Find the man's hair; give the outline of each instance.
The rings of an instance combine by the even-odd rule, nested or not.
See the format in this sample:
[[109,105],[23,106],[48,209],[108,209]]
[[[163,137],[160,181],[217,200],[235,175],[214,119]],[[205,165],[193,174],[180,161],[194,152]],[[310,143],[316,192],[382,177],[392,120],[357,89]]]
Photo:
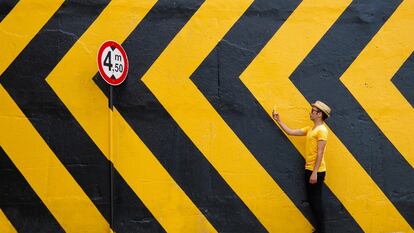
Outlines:
[[322,114],[322,120],[324,121],[328,118],[327,114],[320,110],[320,111]]

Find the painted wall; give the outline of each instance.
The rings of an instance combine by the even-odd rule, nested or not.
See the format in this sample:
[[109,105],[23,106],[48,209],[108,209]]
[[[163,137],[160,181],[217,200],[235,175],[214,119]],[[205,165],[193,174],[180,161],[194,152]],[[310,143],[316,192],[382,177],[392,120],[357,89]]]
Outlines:
[[[414,140],[412,134],[414,114],[414,1],[288,0],[151,0],[131,1],[31,0],[13,1],[7,0],[0,4],[0,232],[176,232],[311,232],[314,220],[305,196],[304,163],[304,138],[286,136],[271,118],[271,109],[276,108],[284,122],[294,129],[312,124],[309,119],[310,103],[318,99],[330,105],[334,112],[327,122],[330,131],[326,152],[327,174],[323,190],[327,232],[414,232]],[[126,82],[113,89],[113,111],[108,106],[109,86],[101,79],[97,66],[97,51],[105,40],[114,40],[122,44],[128,56],[130,68]]]

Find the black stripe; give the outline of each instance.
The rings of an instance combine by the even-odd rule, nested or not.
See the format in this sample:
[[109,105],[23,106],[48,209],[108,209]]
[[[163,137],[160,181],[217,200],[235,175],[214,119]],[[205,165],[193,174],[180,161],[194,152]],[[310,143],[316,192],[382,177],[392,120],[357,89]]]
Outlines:
[[18,1],[16,0],[4,0],[0,1],[0,24],[4,18],[10,13],[10,11],[14,8]]
[[332,129],[362,166],[410,224],[414,226],[414,172],[411,166],[380,130],[358,102],[339,79],[345,71],[399,5],[401,1],[388,1],[367,0],[363,1],[354,1],[325,35],[292,75],[291,79],[310,103],[319,98],[333,108],[333,115],[327,122]]
[[[201,0],[176,2],[165,0],[158,3],[126,41],[123,45],[129,56],[130,66],[129,77],[120,87],[115,88],[114,103],[116,107],[138,135],[150,149],[164,167],[216,229],[220,232],[267,232],[262,225],[223,179],[220,175],[185,134],[143,83],[139,79],[146,72],[163,50],[199,7],[202,2]],[[107,95],[107,89],[106,85],[99,76],[95,76],[94,80]]]
[[[302,204],[305,198],[304,187],[304,159],[287,138],[274,123],[265,111],[239,78],[241,74],[276,32],[287,18],[295,9],[299,1],[264,1],[256,1],[237,23],[233,27],[198,68],[191,78],[194,82],[237,135],[303,214],[313,222],[308,205]],[[332,192],[325,185],[326,205],[333,213],[326,216],[327,228],[335,232],[347,231],[362,232],[359,226]],[[341,219],[341,224],[334,223],[334,219]]]
[[413,52],[410,56],[404,63],[391,80],[393,83],[411,105],[413,108],[414,106],[414,54]]
[[24,177],[15,166],[3,149],[0,146],[0,208],[4,213],[18,232],[64,232],[60,225],[31,187]]
[[[0,81],[15,101],[59,159],[85,192],[108,222],[111,222],[110,209],[110,163],[79,124],[48,84],[44,80],[51,71],[106,6],[109,1],[82,1],[66,1],[29,44],[19,55],[12,65],[0,76]],[[117,224],[114,228],[115,232],[129,231],[126,229],[137,229],[141,232],[155,232],[164,230],[115,169],[114,176],[114,182],[118,192],[122,193],[122,202],[127,203],[128,207],[123,213],[119,213],[117,217],[123,224]],[[136,219],[146,221],[130,221]]]

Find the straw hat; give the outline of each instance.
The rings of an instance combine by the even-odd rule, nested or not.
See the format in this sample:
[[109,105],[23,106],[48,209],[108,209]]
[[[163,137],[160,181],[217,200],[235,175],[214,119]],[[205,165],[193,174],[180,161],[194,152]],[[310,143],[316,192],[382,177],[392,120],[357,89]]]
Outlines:
[[311,104],[313,106],[319,109],[323,112],[329,117],[330,117],[331,109],[329,106],[322,102],[318,100],[317,101]]

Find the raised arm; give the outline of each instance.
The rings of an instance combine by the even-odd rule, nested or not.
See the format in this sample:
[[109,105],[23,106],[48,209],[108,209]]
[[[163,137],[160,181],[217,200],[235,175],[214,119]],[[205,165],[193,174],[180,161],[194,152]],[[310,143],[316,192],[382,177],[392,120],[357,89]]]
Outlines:
[[273,118],[278,124],[286,134],[294,136],[304,136],[306,135],[304,131],[300,129],[293,129],[289,128],[286,124],[282,122],[278,113],[273,110],[272,114]]

